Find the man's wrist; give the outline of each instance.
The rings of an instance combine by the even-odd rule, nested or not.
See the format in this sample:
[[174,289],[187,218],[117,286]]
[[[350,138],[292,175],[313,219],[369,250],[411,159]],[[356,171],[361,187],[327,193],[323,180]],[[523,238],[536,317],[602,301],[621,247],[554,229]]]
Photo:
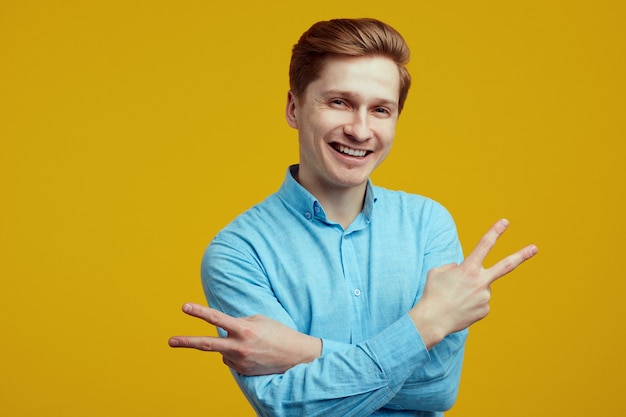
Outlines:
[[447,334],[442,328],[438,319],[431,314],[429,314],[428,308],[420,303],[419,303],[409,311],[409,315],[417,329],[422,339],[425,346],[429,350],[441,341]]
[[298,359],[294,366],[298,364],[312,362],[321,356],[323,347],[323,343],[321,338],[316,337],[308,335],[303,335],[306,336],[302,340],[299,347],[297,347],[298,355],[297,354]]

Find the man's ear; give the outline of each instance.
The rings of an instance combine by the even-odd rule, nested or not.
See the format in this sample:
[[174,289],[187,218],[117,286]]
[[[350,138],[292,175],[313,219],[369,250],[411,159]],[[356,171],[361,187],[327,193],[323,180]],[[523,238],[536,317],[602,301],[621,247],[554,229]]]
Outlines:
[[296,117],[297,109],[297,100],[294,94],[290,90],[287,95],[286,114],[286,119],[290,127],[298,129],[297,116]]

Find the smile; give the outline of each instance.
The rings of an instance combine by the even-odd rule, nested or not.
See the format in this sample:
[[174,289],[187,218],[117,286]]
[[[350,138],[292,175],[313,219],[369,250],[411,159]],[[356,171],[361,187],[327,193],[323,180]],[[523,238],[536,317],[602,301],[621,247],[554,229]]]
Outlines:
[[353,149],[343,145],[339,144],[332,144],[333,148],[340,153],[351,156],[356,157],[363,157],[367,155],[369,151]]

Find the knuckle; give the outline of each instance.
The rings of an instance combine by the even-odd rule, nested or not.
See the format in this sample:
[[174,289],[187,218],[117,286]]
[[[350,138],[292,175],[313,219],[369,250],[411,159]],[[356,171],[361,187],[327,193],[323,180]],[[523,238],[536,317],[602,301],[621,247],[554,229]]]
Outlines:
[[494,246],[496,242],[496,238],[490,234],[488,234],[481,239],[479,243],[479,246],[484,249],[490,249]]
[[247,358],[251,356],[252,354],[252,350],[249,346],[242,345],[235,349],[234,353],[237,357],[242,358]]
[[240,332],[240,333],[244,340],[249,340],[254,339],[256,338],[256,334],[253,328],[247,326],[243,328],[242,328]]
[[502,269],[504,273],[505,275],[515,269],[517,265],[516,264],[512,259],[508,258],[507,258],[502,261]]
[[198,344],[198,348],[201,350],[206,351],[211,351],[213,350],[213,346],[210,340],[203,340]]
[[494,231],[499,235],[503,234],[507,228],[506,225],[501,222],[497,222],[494,226]]
[[482,306],[488,306],[491,299],[491,295],[490,292],[486,291],[485,291],[481,293],[479,297],[479,304]]
[[536,253],[536,248],[532,246],[527,248],[522,252],[523,261],[525,261],[533,257]]
[[219,327],[221,323],[220,316],[216,310],[212,309],[208,310],[206,315],[207,321],[208,321],[212,324]]

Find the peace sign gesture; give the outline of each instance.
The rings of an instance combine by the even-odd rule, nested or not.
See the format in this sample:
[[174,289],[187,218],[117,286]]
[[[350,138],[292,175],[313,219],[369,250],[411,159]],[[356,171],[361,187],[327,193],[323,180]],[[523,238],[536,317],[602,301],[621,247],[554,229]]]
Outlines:
[[233,317],[214,309],[197,304],[187,303],[183,305],[183,311],[192,317],[196,317],[224,330],[228,333],[224,338],[208,336],[176,336],[169,339],[170,347],[190,348],[212,352],[218,352],[222,354],[224,363],[239,373],[247,375],[257,375],[282,373],[298,364],[312,361],[321,355],[322,345],[321,339],[301,333],[289,327],[262,315],[257,315],[240,318]]
[[449,334],[463,329],[483,318],[489,313],[489,303],[491,296],[491,290],[490,286],[494,281],[510,272],[522,263],[535,255],[538,250],[536,246],[530,245],[506,257],[488,269],[483,267],[484,260],[495,244],[497,240],[507,228],[509,223],[507,219],[501,219],[493,225],[490,229],[481,239],[476,247],[466,259],[460,265],[450,264],[429,270],[427,281],[422,298],[409,313],[420,333],[425,344],[429,349]]

